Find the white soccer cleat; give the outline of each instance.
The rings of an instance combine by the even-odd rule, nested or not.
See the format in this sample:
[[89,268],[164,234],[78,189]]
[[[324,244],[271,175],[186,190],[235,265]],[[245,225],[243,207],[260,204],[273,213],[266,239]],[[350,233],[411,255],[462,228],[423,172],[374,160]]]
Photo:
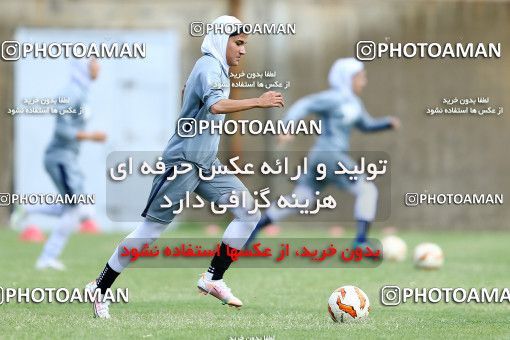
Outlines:
[[58,271],[62,271],[66,270],[66,266],[60,261],[56,259],[38,259],[36,263],[35,268],[38,270],[53,269]]
[[233,295],[230,288],[226,284],[223,280],[207,280],[204,272],[199,279],[197,285],[200,293],[204,295],[211,295],[222,301],[222,303],[231,306],[239,308],[243,305],[242,301]]
[[[102,298],[101,294],[97,294],[98,299],[96,301],[92,301],[94,316],[95,317],[106,319],[110,318],[109,309],[110,301],[101,302],[101,298]],[[94,296],[94,293],[98,288],[95,280],[86,285],[85,290],[89,292],[90,292],[90,296]]]

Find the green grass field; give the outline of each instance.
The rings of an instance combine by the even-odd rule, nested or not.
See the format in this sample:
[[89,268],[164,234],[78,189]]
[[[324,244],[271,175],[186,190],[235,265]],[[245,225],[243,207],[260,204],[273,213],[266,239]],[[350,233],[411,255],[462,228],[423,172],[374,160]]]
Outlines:
[[[202,269],[128,269],[119,278],[114,287],[129,287],[129,303],[113,305],[110,309],[112,320],[93,319],[91,305],[46,303],[38,304],[5,304],[0,306],[0,338],[172,338],[219,339],[273,336],[277,339],[386,338],[510,338],[510,304],[457,304],[453,303],[417,304],[408,303],[395,307],[384,307],[379,301],[379,290],[383,285],[392,284],[408,287],[510,287],[510,257],[508,251],[509,233],[482,231],[478,232],[407,232],[399,235],[406,240],[410,249],[423,240],[440,244],[445,252],[445,265],[440,271],[417,271],[409,259],[402,263],[384,263],[376,269],[254,269],[231,268],[224,279],[244,303],[243,309],[228,308],[212,297],[198,295],[195,284]],[[2,264],[0,285],[4,287],[81,287],[96,277],[122,235],[74,235],[62,258],[69,269],[64,272],[47,271],[39,272],[32,268],[42,245],[19,242],[17,233],[6,229],[0,229],[0,252]],[[370,299],[372,311],[368,322],[349,324],[334,324],[327,314],[327,300],[332,291],[339,286],[348,284],[356,285],[365,291]],[[192,230],[186,233],[182,230],[165,236],[201,236],[201,232]],[[314,233],[285,234],[287,236],[326,236],[323,230]]]

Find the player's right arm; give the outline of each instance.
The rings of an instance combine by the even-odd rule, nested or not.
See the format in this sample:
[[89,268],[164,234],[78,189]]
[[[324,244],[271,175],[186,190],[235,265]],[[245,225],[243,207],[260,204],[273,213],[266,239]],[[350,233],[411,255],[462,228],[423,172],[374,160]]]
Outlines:
[[106,135],[104,132],[96,131],[92,132],[84,131],[79,130],[78,128],[72,125],[71,121],[71,117],[65,115],[57,117],[56,128],[56,135],[62,139],[69,141],[77,140],[80,141],[87,140],[101,142],[106,139]]
[[99,131],[90,132],[86,131],[82,131],[77,128],[71,124],[71,117],[64,115],[57,118],[56,127],[56,135],[60,138],[69,141],[77,140],[80,141],[87,140],[101,142],[106,139],[106,133]]
[[217,102],[210,107],[210,112],[216,114],[230,113],[242,111],[254,108],[263,108],[280,107],[280,108],[284,106],[284,100],[282,94],[278,92],[272,91],[267,91],[257,98],[253,98],[237,100],[229,99],[222,99]]
[[78,131],[76,134],[75,138],[80,141],[87,140],[99,142],[101,142],[105,141],[107,136],[105,132],[99,131],[88,132],[86,131]]
[[[90,132],[80,130],[79,128],[73,125],[71,116],[67,114],[57,116],[56,123],[56,128],[55,133],[58,138],[68,141],[73,141],[77,140],[79,141],[88,140],[93,141],[102,142],[106,140],[106,133],[98,131]],[[64,108],[63,104],[61,107]]]
[[284,107],[284,100],[282,94],[274,91],[267,91],[257,98],[241,99],[229,99],[227,94],[224,88],[230,84],[222,84],[221,68],[204,68],[198,75],[196,79],[197,83],[194,87],[195,92],[200,98],[206,107],[208,111],[214,114],[224,114],[237,112],[257,108]]
[[395,129],[395,130],[400,128],[400,121],[397,117],[389,116],[384,117],[380,118],[374,118],[368,113],[364,107],[362,107],[362,112],[359,120],[356,125],[361,131],[366,132],[376,132],[385,130],[390,129]]

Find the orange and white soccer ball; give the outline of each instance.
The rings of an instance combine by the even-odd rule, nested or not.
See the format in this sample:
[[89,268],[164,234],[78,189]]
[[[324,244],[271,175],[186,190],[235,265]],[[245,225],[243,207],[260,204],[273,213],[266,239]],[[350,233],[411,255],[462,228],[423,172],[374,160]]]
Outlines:
[[370,305],[368,297],[362,290],[354,286],[349,285],[347,286],[343,286],[335,290],[330,297],[328,301],[328,311],[331,318],[336,322],[348,322],[362,320],[368,317],[370,310]]
[[383,256],[384,260],[395,261],[400,262],[406,259],[407,251],[407,246],[405,242],[401,238],[394,235],[390,235],[383,238],[381,241],[383,248]]
[[415,248],[414,255],[414,263],[416,267],[423,269],[439,269],[443,265],[444,261],[444,257],[442,249],[436,244],[432,243],[421,243]]

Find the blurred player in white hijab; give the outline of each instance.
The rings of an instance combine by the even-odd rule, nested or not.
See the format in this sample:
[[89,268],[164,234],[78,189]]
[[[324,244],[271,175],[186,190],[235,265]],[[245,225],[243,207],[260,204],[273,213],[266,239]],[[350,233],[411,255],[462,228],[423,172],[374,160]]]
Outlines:
[[[86,130],[86,122],[89,117],[89,112],[82,110],[86,105],[91,85],[99,75],[100,67],[96,58],[84,59],[72,59],[71,64],[71,74],[70,81],[59,95],[68,99],[69,103],[61,103],[56,107],[60,110],[72,107],[76,113],[56,114],[54,133],[52,139],[45,152],[44,161],[45,168],[61,196],[70,196],[84,194],[84,177],[82,169],[80,169],[78,160],[81,142],[86,140],[98,142],[103,142],[106,138],[106,134],[100,131],[90,132]],[[93,218],[94,212],[93,207],[81,205],[55,205],[30,205],[17,207],[11,217],[11,226],[15,228],[22,227],[25,220],[30,215],[41,214],[60,217],[45,245],[36,263],[36,269],[50,269],[63,270],[66,268],[59,258],[72,232],[77,229],[81,221]]]
[[[366,176],[362,176],[355,181],[349,179],[347,175],[339,176],[329,172],[323,181],[316,180],[316,175],[314,171],[319,163],[326,164],[326,169],[337,169],[336,162],[341,161],[347,168],[352,169],[356,164],[349,156],[351,129],[356,128],[364,132],[371,132],[399,128],[401,122],[395,117],[387,117],[375,119],[369,115],[359,97],[367,83],[366,72],[362,63],[354,58],[338,59],[333,65],[328,78],[331,89],[304,97],[291,106],[284,119],[285,122],[299,120],[312,113],[316,113],[323,123],[324,129],[307,156],[309,163],[309,170],[307,175],[301,177],[293,193],[301,202],[307,199],[311,202],[315,201],[315,193],[330,183],[341,189],[345,189],[355,196],[354,216],[357,221],[357,234],[354,246],[361,246],[365,243],[370,224],[375,219],[378,193],[375,184],[366,180]],[[248,243],[266,226],[298,212],[295,208],[280,209],[273,203],[262,217]],[[283,142],[292,139],[291,135],[282,136]]]

